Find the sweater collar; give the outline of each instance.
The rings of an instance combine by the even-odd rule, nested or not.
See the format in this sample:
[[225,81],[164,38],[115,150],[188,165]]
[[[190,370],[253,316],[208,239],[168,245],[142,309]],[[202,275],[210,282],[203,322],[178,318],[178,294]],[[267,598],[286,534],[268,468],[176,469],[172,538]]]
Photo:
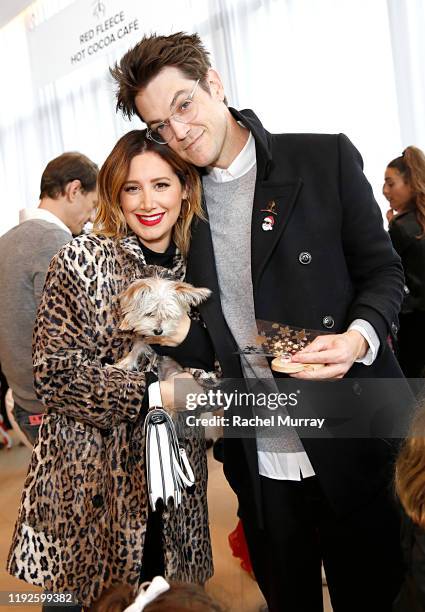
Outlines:
[[[121,248],[131,259],[135,260],[138,264],[143,266],[147,265],[145,256],[138,238],[136,234],[130,231],[129,233],[118,241]],[[173,264],[171,268],[169,268],[174,274],[176,278],[183,279],[185,274],[185,263],[178,249],[174,245],[170,246],[167,252],[171,252],[174,247],[175,250],[173,256]]]

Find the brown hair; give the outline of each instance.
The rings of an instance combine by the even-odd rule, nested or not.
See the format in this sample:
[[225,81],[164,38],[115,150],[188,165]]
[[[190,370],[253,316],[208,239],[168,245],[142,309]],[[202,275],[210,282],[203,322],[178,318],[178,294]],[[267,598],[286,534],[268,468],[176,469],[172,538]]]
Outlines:
[[416,523],[425,528],[425,403],[417,412],[412,422],[409,435],[404,442],[402,446],[396,463],[395,484],[396,491],[402,505],[407,515]]
[[44,170],[41,178],[40,191],[40,199],[47,197],[55,199],[64,194],[66,185],[74,180],[79,180],[81,183],[81,188],[83,192],[87,193],[95,190],[98,172],[98,166],[83,154],[76,152],[66,152],[49,162]]
[[183,256],[186,257],[189,248],[191,233],[191,224],[194,217],[203,218],[201,204],[201,187],[199,175],[194,167],[183,160],[169,147],[155,143],[146,138],[146,130],[133,130],[124,135],[118,141],[100,169],[98,180],[98,188],[99,192],[97,212],[94,227],[96,233],[111,237],[121,238],[127,234],[128,228],[120,203],[120,196],[122,188],[127,179],[131,161],[137,155],[147,152],[154,152],[169,164],[187,191],[187,197],[182,202],[182,209],[178,219],[173,229],[173,240]]
[[208,92],[207,75],[210,65],[209,55],[197,33],[191,35],[181,32],[167,36],[153,34],[144,37],[134,48],[130,49],[110,71],[118,86],[116,110],[119,110],[130,119],[135,113],[143,121],[135,105],[135,98],[139,91],[149,83],[163,68],[171,66],[178,68],[188,78],[195,81],[199,79],[202,87]]
[[[174,582],[170,584],[170,589],[159,596],[144,608],[144,612],[223,612],[223,608],[217,603],[198,585]],[[133,602],[135,598],[134,591],[130,586],[122,585],[121,586],[111,587],[102,594],[99,600],[90,607],[91,612],[121,612]]]
[[402,156],[396,158],[388,164],[388,168],[394,168],[399,171],[403,178],[404,182],[410,186],[413,192],[412,204],[414,207],[418,224],[420,225],[421,231],[417,238],[421,239],[425,237],[425,156],[421,149],[414,146],[409,146],[403,152]]

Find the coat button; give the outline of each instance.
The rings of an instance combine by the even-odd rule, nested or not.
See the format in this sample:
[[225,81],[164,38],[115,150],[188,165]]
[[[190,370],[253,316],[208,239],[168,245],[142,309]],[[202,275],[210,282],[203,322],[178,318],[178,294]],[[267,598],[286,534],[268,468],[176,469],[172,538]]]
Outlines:
[[310,253],[308,252],[301,252],[298,257],[299,262],[304,265],[307,265],[311,263],[312,257]]
[[356,381],[353,385],[352,387],[354,394],[360,396],[362,392],[362,388],[360,384]]
[[322,322],[323,326],[329,329],[333,328],[335,324],[335,322],[332,316],[328,315],[327,314],[324,318],[323,316]]
[[393,322],[391,325],[391,329],[393,334],[396,335],[397,335],[398,331],[398,329],[397,325]]
[[101,508],[104,502],[103,496],[101,494],[97,494],[93,496],[92,500],[93,506],[96,508]]

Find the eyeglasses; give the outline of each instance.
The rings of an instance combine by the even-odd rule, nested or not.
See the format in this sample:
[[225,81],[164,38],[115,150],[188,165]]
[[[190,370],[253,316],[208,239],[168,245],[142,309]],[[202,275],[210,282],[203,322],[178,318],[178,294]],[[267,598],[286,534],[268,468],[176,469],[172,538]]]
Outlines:
[[184,124],[190,123],[196,117],[198,110],[197,104],[193,99],[195,92],[200,80],[199,78],[195,84],[191,93],[186,99],[178,102],[175,110],[168,119],[152,126],[147,129],[146,137],[152,141],[161,144],[168,144],[175,136],[173,129],[170,123],[171,120]]

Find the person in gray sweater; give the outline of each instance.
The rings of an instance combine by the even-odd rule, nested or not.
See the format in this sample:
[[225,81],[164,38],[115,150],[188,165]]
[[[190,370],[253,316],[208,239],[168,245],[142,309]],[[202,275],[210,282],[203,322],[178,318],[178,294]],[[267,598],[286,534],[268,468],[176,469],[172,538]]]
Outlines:
[[33,445],[36,439],[43,412],[43,408],[33,389],[32,346],[32,331],[50,260],[62,246],[71,240],[73,235],[80,234],[85,224],[90,218],[96,205],[97,193],[96,186],[98,166],[85,156],[77,152],[67,152],[49,162],[41,176],[40,201],[38,208],[21,211],[19,224],[0,237],[0,282],[2,301],[0,312],[0,363],[13,395],[14,404],[13,415],[19,427]]

